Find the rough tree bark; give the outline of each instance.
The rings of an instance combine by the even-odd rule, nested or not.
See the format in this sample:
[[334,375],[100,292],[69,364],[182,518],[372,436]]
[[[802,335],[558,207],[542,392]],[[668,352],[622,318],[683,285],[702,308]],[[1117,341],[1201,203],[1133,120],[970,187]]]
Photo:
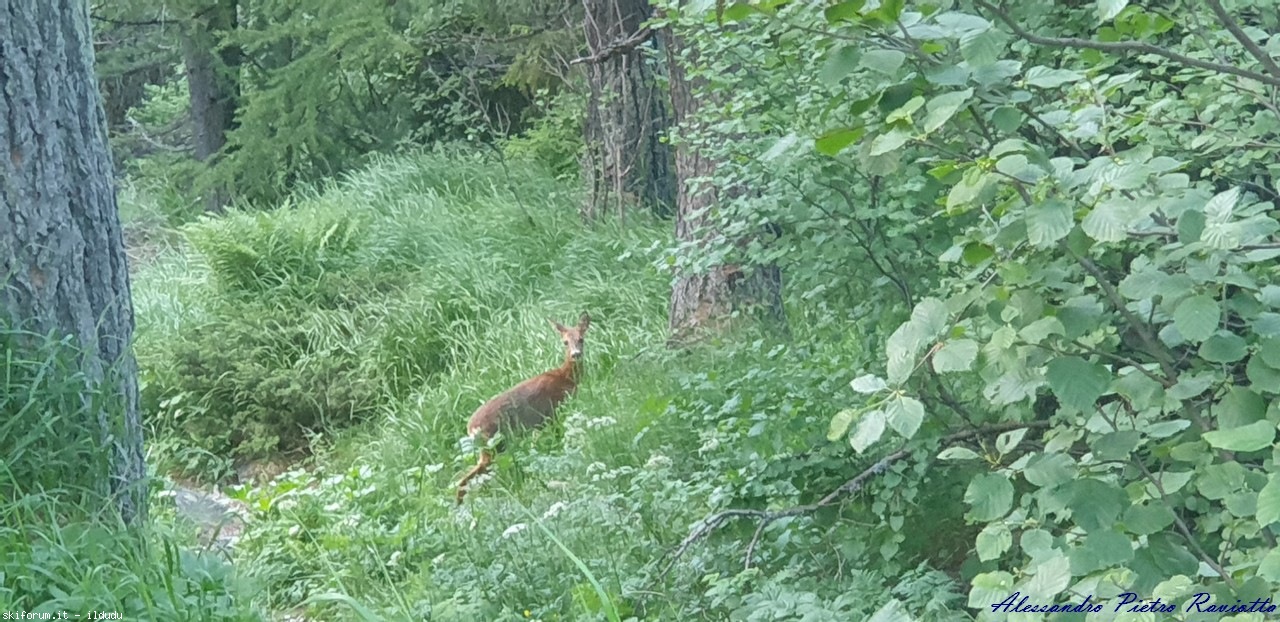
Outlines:
[[0,15],[6,16],[0,41],[0,143],[7,153],[0,160],[0,313],[9,325],[71,337],[84,349],[79,362],[86,382],[86,393],[109,388],[115,398],[97,413],[102,436],[112,451],[110,472],[103,475],[125,521],[139,524],[146,520],[146,495],[136,367],[130,343],[134,326],[128,271],[117,209],[112,163],[107,143],[106,119],[95,75],[88,6],[83,0],[0,0]]
[[656,81],[655,68],[646,60],[643,43],[649,34],[640,27],[651,14],[648,0],[583,0],[585,36],[589,53],[585,67],[589,91],[584,128],[585,146],[583,164],[588,193],[581,212],[584,219],[591,220],[611,210],[620,215],[640,205],[649,207],[662,216],[670,216],[674,202],[675,186],[671,170],[671,151],[661,139],[669,124],[666,103]]
[[[215,0],[200,11],[185,28],[182,35],[182,47],[187,79],[195,142],[194,157],[201,162],[208,162],[226,145],[228,133],[236,127],[235,115],[240,97],[239,71],[243,56],[238,47],[221,45],[220,38],[238,27],[238,0]],[[230,200],[229,192],[219,184],[207,190],[205,198],[206,211],[220,212]]]
[[[723,331],[736,316],[754,317],[771,322],[782,330],[786,329],[781,293],[782,285],[781,270],[775,265],[755,265],[725,264],[713,266],[705,272],[685,272],[679,275],[672,292],[669,309],[670,346],[676,346],[697,338],[703,333]],[[678,241],[701,247],[724,238],[711,212],[719,202],[743,196],[747,189],[740,187],[717,188],[706,182],[716,171],[718,162],[703,151],[697,142],[681,139],[676,146],[675,162],[677,185],[676,234]],[[680,32],[670,27],[665,34],[673,119],[681,137],[697,136],[702,129],[699,114],[701,106],[715,104],[715,95],[709,92],[706,79],[687,73],[686,67],[697,67],[700,59],[696,46]],[[742,248],[751,242],[750,237],[731,241]]]

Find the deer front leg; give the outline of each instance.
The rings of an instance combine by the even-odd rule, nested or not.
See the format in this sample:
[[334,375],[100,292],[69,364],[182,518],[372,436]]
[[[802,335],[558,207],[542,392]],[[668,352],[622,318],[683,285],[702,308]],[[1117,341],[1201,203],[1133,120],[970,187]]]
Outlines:
[[461,504],[466,493],[466,484],[472,479],[478,475],[486,471],[488,467],[492,462],[492,457],[489,450],[482,450],[480,459],[477,465],[462,478],[458,485],[456,497],[457,504]]

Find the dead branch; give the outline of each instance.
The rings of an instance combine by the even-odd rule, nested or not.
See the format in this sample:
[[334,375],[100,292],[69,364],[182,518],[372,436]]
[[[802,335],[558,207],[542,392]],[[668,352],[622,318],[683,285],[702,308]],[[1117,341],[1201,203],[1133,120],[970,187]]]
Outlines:
[[1225,9],[1219,0],[1206,0],[1206,2],[1218,20],[1255,59],[1273,76],[1280,78],[1280,66],[1273,60],[1268,52],[1264,50],[1254,41],[1248,35],[1243,29],[1230,15]]
[[584,63],[597,64],[619,55],[629,53],[653,37],[656,32],[650,28],[643,27],[625,39],[613,42],[594,54],[568,61],[570,66]]
[[[861,490],[870,479],[888,470],[889,466],[912,454],[916,449],[902,448],[884,457],[822,498],[816,503],[779,510],[731,509],[716,513],[700,521],[674,551],[668,554],[669,561],[659,576],[661,581],[680,558],[695,544],[732,519],[744,517],[752,517],[760,521],[745,552],[745,567],[750,568],[754,550],[763,531],[771,523],[783,518],[811,513],[817,510],[834,504],[850,494]],[[980,436],[986,436],[1019,429],[1040,429],[1049,427],[1049,421],[1005,423],[959,432],[943,437],[941,445],[948,446]]]

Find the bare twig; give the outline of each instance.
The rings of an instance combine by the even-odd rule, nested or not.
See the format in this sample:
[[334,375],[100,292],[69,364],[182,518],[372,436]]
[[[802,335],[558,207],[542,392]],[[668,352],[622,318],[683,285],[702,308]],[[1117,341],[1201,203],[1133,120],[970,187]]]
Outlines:
[[655,35],[655,31],[648,27],[643,27],[627,38],[610,44],[599,51],[589,56],[573,59],[568,62],[570,66],[584,63],[597,64],[619,55],[629,53],[646,42]]
[[1257,81],[1275,87],[1280,87],[1280,76],[1274,76],[1222,63],[1206,61],[1187,56],[1149,43],[1127,41],[1115,42],[1103,42],[1072,37],[1062,38],[1044,37],[1030,33],[1018,24],[1003,10],[984,0],[974,0],[975,4],[992,13],[1017,36],[1033,44],[1051,47],[1082,49],[1091,49],[1111,53],[1132,52],[1156,55],[1184,65],[1237,76]]

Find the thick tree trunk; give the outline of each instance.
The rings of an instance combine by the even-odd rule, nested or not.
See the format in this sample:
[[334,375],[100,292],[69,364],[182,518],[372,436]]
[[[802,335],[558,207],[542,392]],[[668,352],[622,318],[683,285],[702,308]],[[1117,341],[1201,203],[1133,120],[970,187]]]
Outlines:
[[[182,49],[188,84],[189,98],[195,137],[195,156],[197,160],[212,164],[210,159],[217,155],[226,143],[228,133],[235,128],[235,116],[240,96],[239,70],[242,56],[238,48],[231,46],[220,46],[220,39],[238,27],[238,0],[213,0],[213,4],[205,8],[187,26],[182,37]],[[205,198],[206,210],[216,212],[222,210],[230,199],[229,192],[219,184],[207,190]]]
[[[735,317],[752,317],[774,323],[781,329],[786,330],[781,294],[781,273],[777,265],[752,265],[726,264],[712,267],[704,273],[687,272],[680,274],[672,292],[669,310],[670,345],[675,346],[697,338],[701,333],[723,331]],[[676,144],[675,165],[678,184],[676,222],[676,235],[679,242],[693,243],[700,247],[724,238],[711,213],[721,200],[731,200],[744,194],[745,189],[740,187],[716,188],[705,181],[715,173],[718,163],[689,140],[681,140]],[[707,91],[706,80],[688,76],[684,65],[697,66],[700,58],[696,47],[680,34],[669,30],[667,42],[668,69],[674,122],[681,136],[687,137],[700,132],[699,109],[705,104],[714,105],[714,94]],[[748,245],[750,238],[732,241],[741,246]]]
[[87,4],[81,0],[0,0],[0,15],[5,16],[4,36],[0,38],[0,143],[7,153],[0,160],[0,311],[8,325],[71,337],[84,349],[80,362],[87,393],[107,387],[114,397],[97,412],[103,439],[112,448],[111,472],[103,474],[126,522],[146,521],[146,495],[136,368],[130,344],[134,325],[129,282],[107,140],[105,116],[95,74]]
[[585,145],[583,167],[588,193],[581,212],[584,219],[591,220],[610,210],[620,215],[639,205],[648,206],[660,215],[670,215],[674,203],[675,183],[671,173],[671,150],[661,139],[669,124],[666,102],[657,86],[655,69],[645,57],[640,26],[651,15],[648,0],[584,0],[584,27],[589,57],[595,59],[585,65],[589,92],[584,129]]

